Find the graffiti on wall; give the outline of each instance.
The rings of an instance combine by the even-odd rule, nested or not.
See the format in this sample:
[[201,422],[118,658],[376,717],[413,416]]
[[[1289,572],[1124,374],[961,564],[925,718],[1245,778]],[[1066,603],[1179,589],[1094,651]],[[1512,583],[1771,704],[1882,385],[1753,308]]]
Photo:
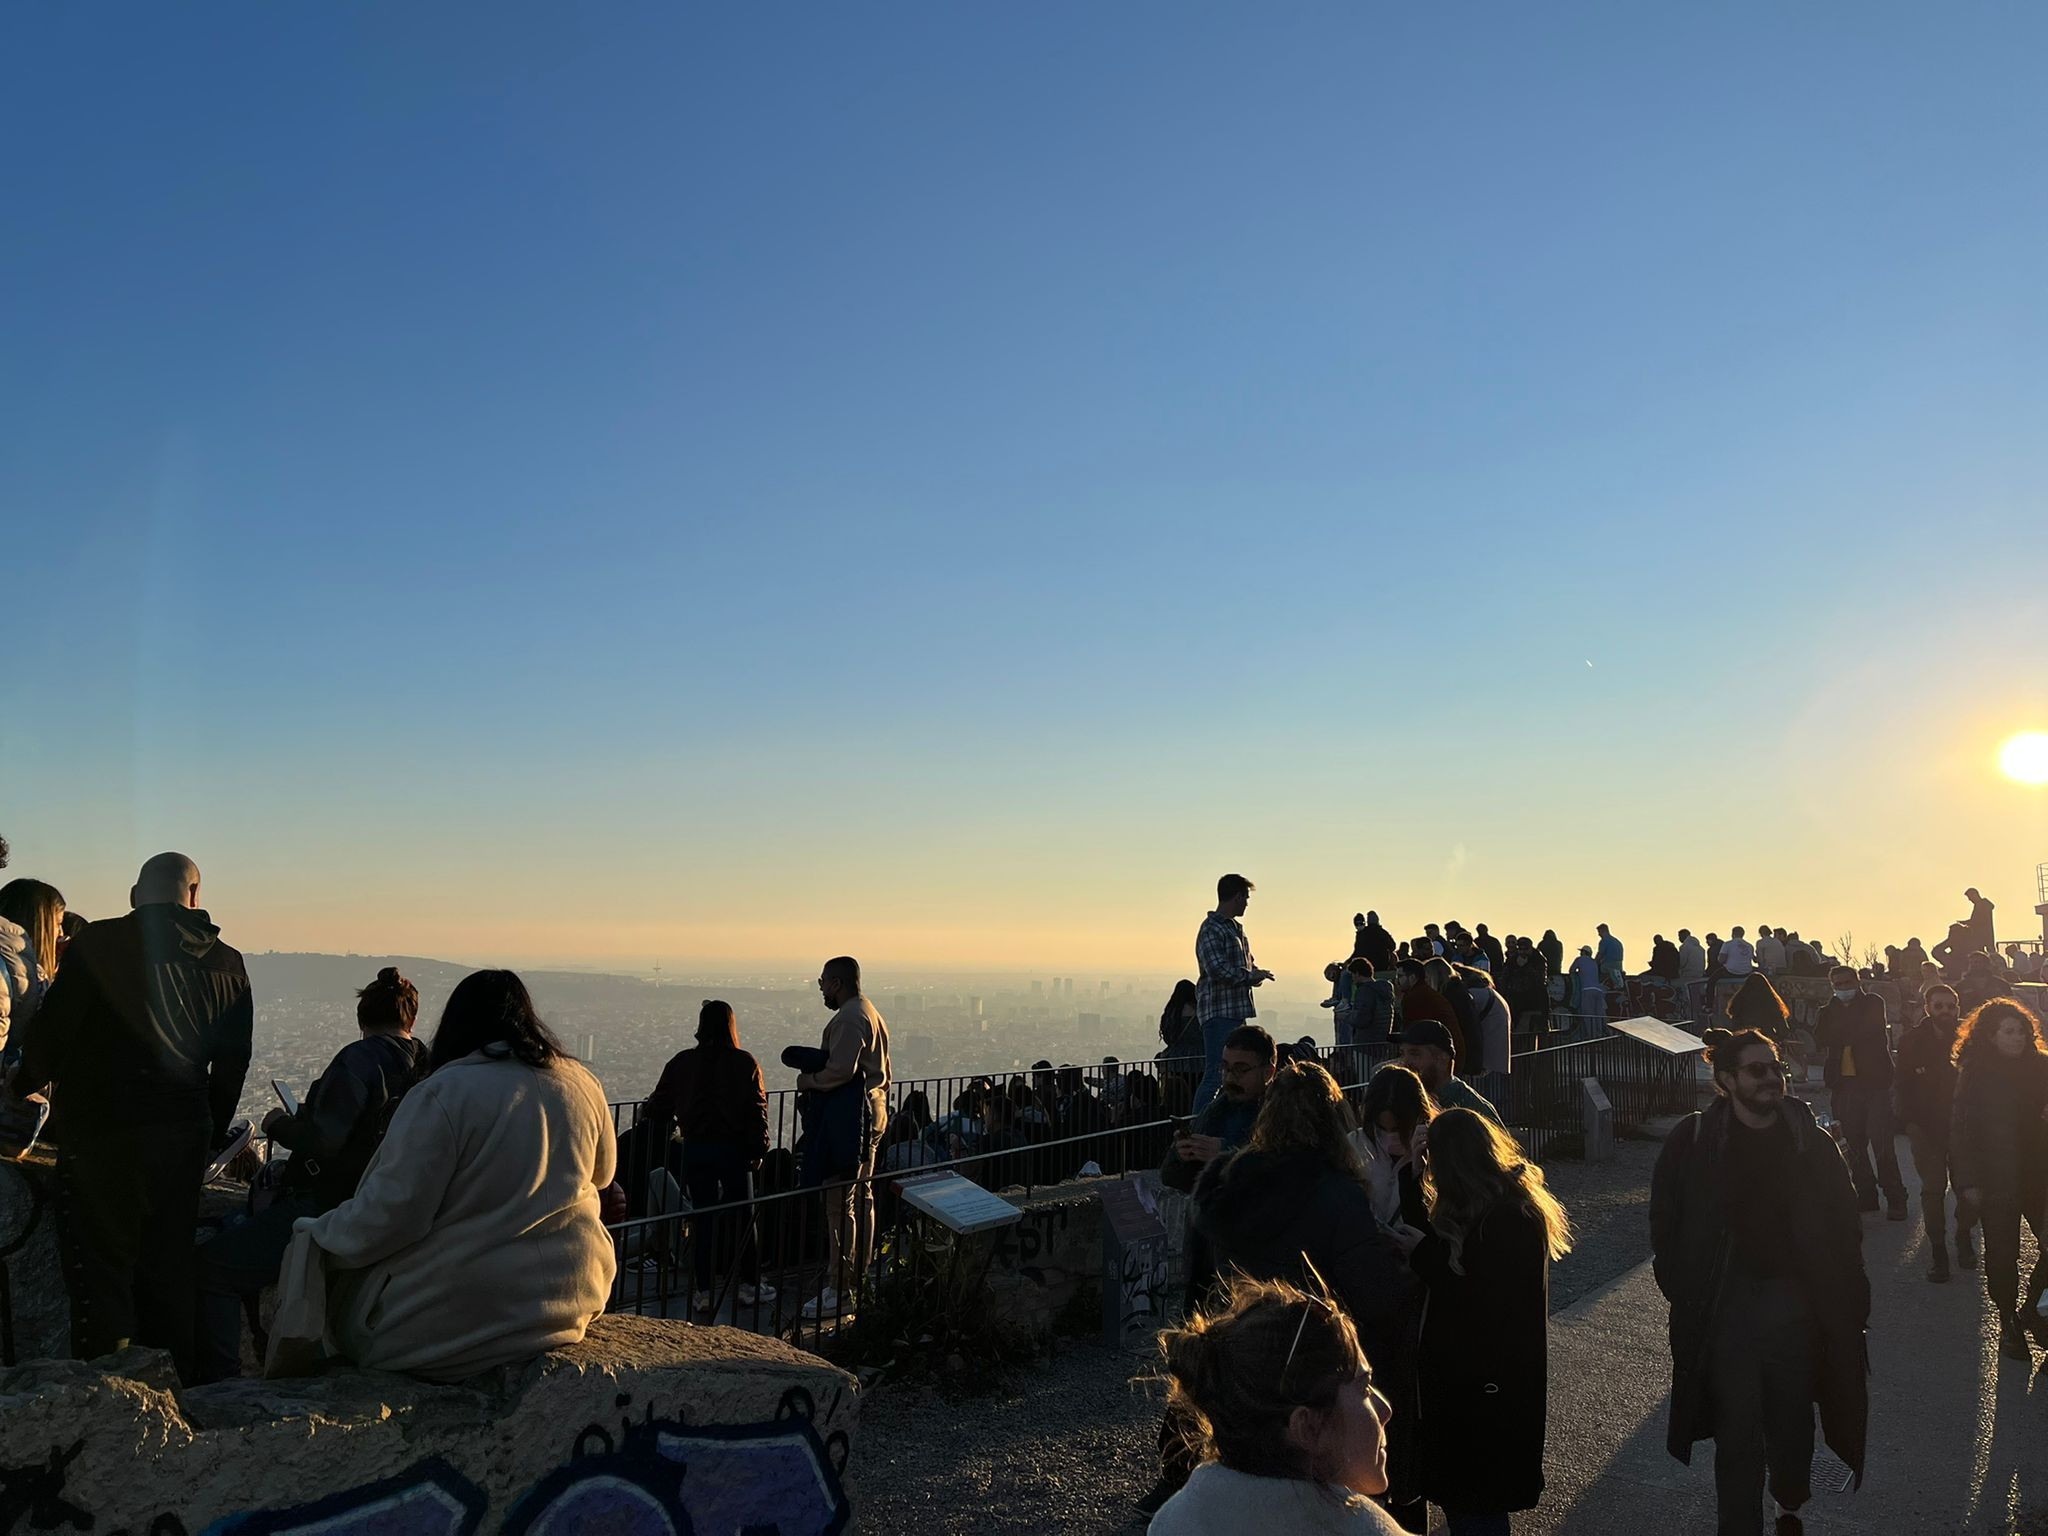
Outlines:
[[[850,1445],[842,1430],[821,1438],[816,1426],[837,1412],[836,1396],[821,1413],[808,1390],[793,1386],[783,1394],[774,1421],[747,1425],[692,1425],[645,1403],[636,1418],[630,1393],[616,1397],[617,1427],[593,1422],[579,1429],[562,1459],[498,1512],[485,1492],[442,1458],[425,1459],[395,1477],[287,1506],[241,1512],[211,1522],[200,1536],[478,1536],[487,1530],[510,1536],[674,1536],[742,1532],[749,1536],[840,1536],[852,1514],[842,1482]],[[81,1441],[26,1467],[0,1469],[0,1536],[26,1531],[96,1531],[89,1495],[66,1496],[67,1471],[84,1445]],[[187,1536],[180,1514],[167,1510],[143,1528],[110,1530],[104,1536]]]

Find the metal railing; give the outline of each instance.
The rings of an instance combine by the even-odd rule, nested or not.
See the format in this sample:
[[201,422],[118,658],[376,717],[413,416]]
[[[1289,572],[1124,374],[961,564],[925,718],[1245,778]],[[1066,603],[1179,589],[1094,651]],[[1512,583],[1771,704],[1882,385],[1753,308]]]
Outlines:
[[[610,1226],[619,1268],[610,1310],[724,1321],[830,1353],[857,1356],[878,1334],[946,1327],[967,1244],[952,1241],[902,1201],[896,1185],[909,1176],[951,1170],[991,1190],[1029,1192],[1091,1171],[1113,1176],[1155,1168],[1164,1160],[1176,1115],[1186,1114],[1195,1077],[1165,1062],[1119,1063],[1129,1081],[1098,1123],[1054,1131],[1029,1120],[964,1131],[958,1113],[884,1138],[871,1177],[799,1188],[791,1149],[772,1149],[748,1198],[691,1206],[687,1159],[674,1148],[659,1163],[647,1157],[621,1177],[642,1184],[630,1218]],[[1474,1079],[1533,1157],[1568,1152],[1583,1135],[1580,1079],[1596,1077],[1610,1099],[1617,1131],[1637,1129],[1655,1115],[1690,1110],[1697,1095],[1696,1057],[1671,1055],[1592,1021],[1554,1014],[1559,1031],[1513,1057],[1510,1072]],[[1384,1043],[1317,1048],[1315,1054],[1355,1102],[1376,1067],[1398,1054],[1398,1046]],[[844,1256],[833,1265],[831,1232],[837,1227]],[[1004,1239],[995,1236],[981,1251],[983,1267]],[[970,1086],[976,1077],[916,1080]],[[830,1305],[806,1304],[829,1288]],[[919,1089],[906,1082],[899,1105]]]

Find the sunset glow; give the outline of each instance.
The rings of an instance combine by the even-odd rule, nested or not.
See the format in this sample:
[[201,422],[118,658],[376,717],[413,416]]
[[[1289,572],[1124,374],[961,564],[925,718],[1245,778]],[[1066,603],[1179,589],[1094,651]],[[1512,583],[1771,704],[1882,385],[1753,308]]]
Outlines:
[[2006,742],[2000,751],[2000,767],[2008,777],[2023,784],[2036,785],[2048,784],[2048,732],[2030,731],[2015,735]]

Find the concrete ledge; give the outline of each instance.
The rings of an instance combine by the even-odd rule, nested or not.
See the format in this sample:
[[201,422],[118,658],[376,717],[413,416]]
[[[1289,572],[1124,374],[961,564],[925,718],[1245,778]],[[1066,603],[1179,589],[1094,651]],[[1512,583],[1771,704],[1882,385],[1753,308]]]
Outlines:
[[0,1373],[0,1531],[27,1515],[33,1527],[140,1533],[285,1533],[319,1527],[324,1536],[394,1530],[456,1536],[482,1531],[621,1530],[772,1528],[830,1536],[851,1519],[840,1483],[857,1421],[857,1385],[850,1375],[793,1347],[738,1330],[608,1314],[581,1344],[458,1386],[436,1386],[389,1374],[347,1370],[300,1380],[231,1382],[182,1391],[162,1353],[135,1349],[99,1362],[39,1361]]

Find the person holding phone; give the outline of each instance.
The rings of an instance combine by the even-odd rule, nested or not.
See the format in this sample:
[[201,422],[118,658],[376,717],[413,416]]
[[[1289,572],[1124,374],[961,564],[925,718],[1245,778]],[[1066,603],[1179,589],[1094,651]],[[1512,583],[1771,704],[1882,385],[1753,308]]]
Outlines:
[[226,1227],[199,1246],[198,1383],[239,1375],[241,1323],[245,1300],[276,1280],[297,1219],[318,1216],[352,1197],[398,1103],[426,1073],[427,1047],[411,1034],[420,1003],[416,986],[390,966],[357,993],[356,1020],[361,1037],[342,1048],[300,1104],[287,1086],[273,1083],[284,1105],[267,1113],[260,1128],[272,1142],[294,1154],[283,1166],[275,1200],[245,1221]]

